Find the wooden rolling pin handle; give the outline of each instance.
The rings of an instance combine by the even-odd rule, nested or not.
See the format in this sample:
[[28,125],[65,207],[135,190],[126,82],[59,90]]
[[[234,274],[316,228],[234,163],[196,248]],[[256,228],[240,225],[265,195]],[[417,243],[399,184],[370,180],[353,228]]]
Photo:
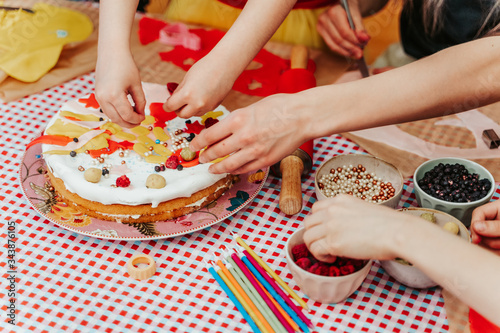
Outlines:
[[291,51],[290,61],[290,65],[291,69],[307,69],[308,64],[309,54],[307,47],[303,45],[294,45]]
[[280,164],[280,168],[282,175],[282,186],[279,201],[279,207],[281,211],[288,215],[293,215],[298,213],[302,208],[302,198],[301,177],[304,167],[302,159],[291,154],[283,159]]

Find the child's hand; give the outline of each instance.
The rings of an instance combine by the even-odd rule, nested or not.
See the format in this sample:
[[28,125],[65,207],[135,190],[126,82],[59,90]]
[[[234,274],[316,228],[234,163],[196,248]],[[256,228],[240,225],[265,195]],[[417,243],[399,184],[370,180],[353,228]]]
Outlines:
[[311,252],[318,260],[327,261],[334,256],[342,256],[359,259],[370,259],[389,260],[395,258],[397,253],[393,250],[394,240],[400,232],[406,232],[411,228],[403,221],[414,217],[402,214],[386,207],[366,202],[348,195],[338,195],[332,198],[316,202],[312,208],[312,214],[305,219],[305,226],[304,241]]
[[183,80],[164,104],[163,107],[166,112],[176,112],[179,117],[184,118],[188,118],[194,116],[201,116],[207,112],[211,111],[219,105],[230,90],[235,80],[238,73],[230,70],[230,65],[224,66],[227,68],[221,68],[217,66],[218,62],[211,61],[210,55],[196,62],[186,74]]
[[472,243],[479,244],[491,250],[500,256],[500,200],[486,204],[475,209],[472,215],[471,225]]
[[[119,56],[108,58],[101,58],[96,67],[96,98],[99,103],[102,110],[113,122],[125,127],[132,127],[141,123],[145,119],[144,110],[146,102],[140,79],[138,70],[130,54],[121,53]],[[135,105],[132,106],[127,96],[130,95]]]
[[292,152],[308,139],[304,134],[308,133],[306,122],[310,119],[302,110],[303,103],[294,103],[289,101],[300,98],[298,94],[293,95],[285,94],[275,94],[247,107],[233,111],[229,116],[209,128],[204,130],[192,140],[190,147],[194,152],[209,146],[200,156],[200,163],[206,163],[230,155],[225,159],[210,166],[210,173],[230,173],[239,174],[257,170],[273,164]]
[[342,6],[338,4],[332,6],[319,16],[317,26],[317,30],[331,50],[343,56],[358,59],[362,57],[364,45],[369,41],[370,37],[366,32],[363,25],[359,6],[357,1],[349,0],[350,9],[356,29],[353,31],[350,26],[348,21],[346,12]]

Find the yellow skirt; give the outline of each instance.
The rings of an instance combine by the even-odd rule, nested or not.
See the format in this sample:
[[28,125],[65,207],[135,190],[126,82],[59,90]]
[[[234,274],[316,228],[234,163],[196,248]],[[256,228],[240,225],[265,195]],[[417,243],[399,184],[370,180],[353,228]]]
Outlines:
[[[222,3],[216,0],[170,0],[165,14],[167,19],[171,20],[204,25],[224,30],[228,30],[241,12],[241,10]],[[315,9],[295,9],[291,11],[274,35],[271,40],[294,44],[299,44],[314,48],[321,49],[327,47],[315,28],[320,14],[325,11],[327,7]]]

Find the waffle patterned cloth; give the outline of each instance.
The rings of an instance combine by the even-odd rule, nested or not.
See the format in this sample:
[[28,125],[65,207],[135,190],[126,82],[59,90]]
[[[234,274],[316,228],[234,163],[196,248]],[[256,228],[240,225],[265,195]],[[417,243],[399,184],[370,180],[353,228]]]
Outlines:
[[[104,240],[85,236],[62,229],[38,214],[23,196],[18,175],[26,144],[36,137],[65,101],[94,91],[94,75],[89,74],[43,92],[0,106],[0,162],[2,247],[6,250],[8,222],[16,221],[16,299],[16,328],[7,323],[7,288],[0,289],[2,312],[1,331],[42,332],[157,332],[162,331],[185,332],[248,332],[250,327],[204,267],[202,259],[224,244],[232,242],[231,231],[235,231],[301,296],[307,299],[296,285],[286,265],[284,249],[286,240],[300,226],[316,200],[312,175],[303,183],[305,206],[299,215],[288,218],[278,210],[279,180],[270,176],[262,189],[251,203],[233,216],[209,228],[186,235],[168,239],[141,241]],[[311,311],[308,315],[315,325],[315,331],[361,332],[447,332],[448,325],[440,288],[417,290],[402,286],[393,279],[376,263],[359,289],[345,302],[332,305],[326,305],[307,300]],[[339,135],[316,140],[314,154],[315,168],[332,155],[367,152]],[[155,258],[158,267],[155,276],[145,282],[129,278],[125,265],[129,258],[139,252],[148,254]],[[411,182],[407,179],[400,205],[406,207],[416,205]],[[9,268],[5,254],[0,263],[4,283]],[[500,197],[498,186],[493,200]]]

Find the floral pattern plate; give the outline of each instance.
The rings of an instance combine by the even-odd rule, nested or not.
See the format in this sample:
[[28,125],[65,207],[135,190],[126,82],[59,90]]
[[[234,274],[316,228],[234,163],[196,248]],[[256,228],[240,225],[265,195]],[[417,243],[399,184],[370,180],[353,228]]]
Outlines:
[[220,222],[234,214],[251,202],[262,188],[268,176],[269,168],[253,173],[249,173],[236,176],[234,185],[221,197],[207,206],[193,213],[171,220],[148,223],[122,223],[107,221],[87,216],[65,204],[57,195],[46,176],[46,165],[41,155],[41,144],[37,144],[27,149],[24,155],[19,173],[21,185],[25,196],[35,210],[50,221],[63,228],[83,235],[105,239],[128,240],[147,240],[168,238],[195,232]]

